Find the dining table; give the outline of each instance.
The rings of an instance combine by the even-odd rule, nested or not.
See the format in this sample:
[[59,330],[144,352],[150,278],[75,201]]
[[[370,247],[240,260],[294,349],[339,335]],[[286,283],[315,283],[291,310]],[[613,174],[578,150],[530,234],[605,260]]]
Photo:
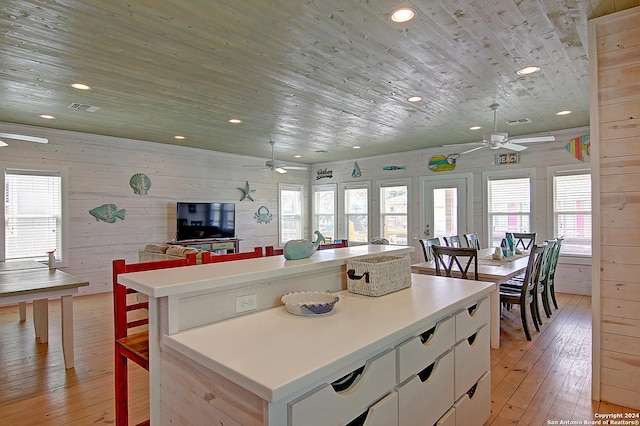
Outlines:
[[61,305],[62,345],[65,369],[74,368],[73,320],[73,295],[77,293],[79,287],[88,286],[89,282],[57,269],[50,269],[47,265],[31,260],[0,262],[0,305],[19,303],[20,321],[26,321],[26,301],[33,301],[33,320],[36,339],[41,343],[47,343],[49,326],[48,315],[48,298],[60,297]]
[[[491,314],[490,331],[491,347],[495,349],[499,348],[500,334],[500,320],[499,285],[504,282],[525,272],[528,264],[529,256],[528,252],[519,253],[499,259],[493,259],[495,248],[485,248],[478,250],[478,276],[476,277],[472,267],[467,274],[470,279],[492,282],[496,284],[496,289],[490,293]],[[413,264],[411,266],[413,272],[423,274],[436,275],[436,267],[435,260]],[[455,277],[455,270],[451,273]]]

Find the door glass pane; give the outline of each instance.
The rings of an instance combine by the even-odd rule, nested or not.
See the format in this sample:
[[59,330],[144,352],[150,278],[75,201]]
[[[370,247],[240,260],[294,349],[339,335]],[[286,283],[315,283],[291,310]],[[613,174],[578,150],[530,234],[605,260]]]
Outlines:
[[441,239],[445,236],[458,235],[458,190],[455,186],[450,188],[434,188],[433,195],[434,223],[433,236]]

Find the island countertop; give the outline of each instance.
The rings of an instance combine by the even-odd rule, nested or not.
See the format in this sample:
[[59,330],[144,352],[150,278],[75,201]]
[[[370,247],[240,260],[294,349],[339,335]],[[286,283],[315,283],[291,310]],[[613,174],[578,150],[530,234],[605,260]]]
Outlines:
[[424,331],[424,327],[467,307],[490,293],[495,287],[494,283],[412,274],[412,287],[378,297],[368,297],[344,291],[338,293],[340,300],[330,314],[316,316],[299,316],[290,314],[281,306],[174,334],[161,336],[162,345],[177,351],[192,360],[238,384],[269,402],[277,402],[295,395],[335,372],[351,367],[353,363],[392,347],[401,339]]
[[252,280],[266,280],[275,279],[296,274],[310,273],[335,266],[341,266],[351,260],[372,255],[385,255],[398,256],[405,255],[414,251],[414,247],[408,246],[382,245],[362,245],[335,249],[317,251],[309,258],[297,260],[286,260],[282,255],[243,260],[179,267],[167,269],[121,274],[118,278],[119,282],[151,297],[156,298],[215,288],[219,290],[227,289]]

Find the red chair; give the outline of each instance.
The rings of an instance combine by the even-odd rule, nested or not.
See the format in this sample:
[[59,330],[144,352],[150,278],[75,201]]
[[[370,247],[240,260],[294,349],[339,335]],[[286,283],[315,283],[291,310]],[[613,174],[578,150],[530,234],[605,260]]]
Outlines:
[[217,255],[211,255],[207,261],[204,256],[201,263],[215,263],[229,261],[248,259],[254,258],[258,258],[263,256],[262,251],[262,247],[255,247],[252,252],[246,252],[236,253]]
[[337,243],[321,244],[318,246],[318,250],[320,250],[338,248],[348,247],[348,240],[344,239],[340,241],[342,242]]
[[265,256],[270,256],[283,255],[283,249],[281,248],[275,248],[272,246],[265,246]]
[[[114,260],[112,264],[113,274],[114,317],[115,339],[115,390],[116,412],[116,425],[128,425],[128,371],[127,360],[131,360],[145,369],[149,371],[149,344],[148,331],[145,327],[148,323],[148,301],[132,296],[138,292],[118,283],[118,275],[125,273],[170,268],[196,264],[196,254],[192,253],[183,258],[172,260],[145,262],[128,264],[122,259]],[[142,327],[141,329],[128,332],[131,328]],[[149,425],[149,420],[139,424],[144,425]]]

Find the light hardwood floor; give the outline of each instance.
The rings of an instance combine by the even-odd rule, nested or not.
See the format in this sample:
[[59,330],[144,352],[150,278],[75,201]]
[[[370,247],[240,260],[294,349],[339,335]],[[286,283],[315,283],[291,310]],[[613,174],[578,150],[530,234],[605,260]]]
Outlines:
[[[29,305],[27,322],[19,323],[17,306],[0,307],[0,365],[2,372],[0,379],[0,425],[71,425],[114,424],[112,299],[110,294],[102,294],[74,298],[75,338],[75,369],[65,370],[61,350],[59,301],[50,301],[50,342],[46,346],[35,342]],[[590,297],[559,294],[560,307],[549,320],[545,318],[541,333],[533,332],[533,342],[526,341],[520,325],[518,308],[503,312],[500,349],[492,351],[492,413],[487,425],[547,425],[549,420],[594,420],[594,413],[620,413],[640,411],[590,400],[591,336]],[[148,416],[147,372],[134,365],[131,369],[131,420],[136,423]]]

